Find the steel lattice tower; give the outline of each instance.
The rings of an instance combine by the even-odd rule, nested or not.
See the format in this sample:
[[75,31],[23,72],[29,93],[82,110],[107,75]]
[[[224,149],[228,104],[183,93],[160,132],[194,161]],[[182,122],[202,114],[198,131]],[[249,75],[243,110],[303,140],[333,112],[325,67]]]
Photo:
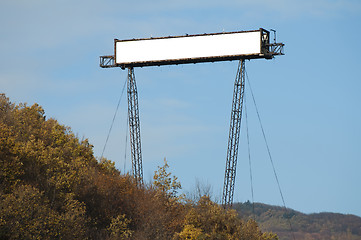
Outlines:
[[234,89],[232,107],[230,126],[228,144],[225,174],[224,182],[222,203],[224,207],[231,207],[233,202],[234,188],[235,184],[236,170],[238,151],[239,141],[241,122],[243,102],[245,83],[245,59],[240,60],[234,85]]
[[130,130],[130,142],[131,148],[132,166],[133,174],[138,185],[143,183],[142,155],[141,150],[140,128],[139,113],[138,100],[138,96],[135,78],[134,69],[132,68],[128,68],[127,90],[128,102],[129,132]]

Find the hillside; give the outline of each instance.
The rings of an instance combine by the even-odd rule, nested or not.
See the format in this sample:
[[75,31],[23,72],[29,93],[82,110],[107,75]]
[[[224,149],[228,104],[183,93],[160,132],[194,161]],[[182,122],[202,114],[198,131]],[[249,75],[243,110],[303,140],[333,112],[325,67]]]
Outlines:
[[305,214],[292,210],[286,212],[280,207],[258,203],[254,203],[254,213],[252,203],[234,203],[234,210],[226,210],[206,197],[202,197],[197,201],[192,201],[178,194],[181,184],[168,170],[167,161],[154,172],[153,182],[138,186],[131,176],[116,169],[114,162],[106,159],[99,159],[94,156],[92,146],[87,139],[79,140],[70,128],[60,124],[57,120],[46,117],[45,112],[40,105],[13,104],[4,94],[0,94],[0,239],[148,239],[228,239],[263,240],[282,239],[293,239],[288,221],[290,219],[297,240],[308,239],[333,239],[352,240],[361,239],[361,217],[332,213]]
[[354,215],[347,215],[335,213],[322,213],[304,214],[291,209],[289,209],[285,212],[284,208],[260,203],[254,203],[254,213],[253,210],[253,206],[250,202],[238,203],[234,204],[234,209],[236,209],[240,217],[245,220],[252,218],[256,220],[262,230],[275,232],[281,240],[293,239],[290,229],[289,220],[294,231],[294,235],[297,240],[315,239],[324,240],[336,239],[349,240],[361,240],[361,218]]
[[135,182],[132,176],[118,171],[112,161],[105,159],[97,159],[93,154],[92,146],[88,140],[79,140],[69,127],[62,125],[55,119],[47,118],[42,107],[37,104],[30,106],[26,104],[13,104],[4,94],[0,94],[0,239],[115,239],[172,239],[176,240],[189,239],[226,239],[267,240],[278,239],[275,234],[261,232],[256,222],[252,220],[242,221],[234,210],[226,210],[206,197],[202,197],[195,203],[177,194],[181,186],[176,177],[169,172],[167,162],[155,171],[152,182],[140,185]]

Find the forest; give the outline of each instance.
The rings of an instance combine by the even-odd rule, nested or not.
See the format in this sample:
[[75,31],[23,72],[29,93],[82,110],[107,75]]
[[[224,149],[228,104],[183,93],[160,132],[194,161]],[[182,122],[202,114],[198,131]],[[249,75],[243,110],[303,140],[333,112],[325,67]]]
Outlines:
[[66,126],[62,125],[55,119],[46,117],[44,109],[36,103],[30,106],[24,103],[14,104],[4,94],[0,94],[0,239],[170,239],[223,239],[264,240],[278,239],[277,235],[271,232],[262,232],[254,219],[241,219],[235,209],[225,209],[207,196],[203,196],[196,200],[191,200],[180,194],[181,184],[168,170],[167,161],[154,172],[153,182],[138,185],[130,174],[119,172],[111,160],[94,157],[93,147],[87,139],[80,139]]

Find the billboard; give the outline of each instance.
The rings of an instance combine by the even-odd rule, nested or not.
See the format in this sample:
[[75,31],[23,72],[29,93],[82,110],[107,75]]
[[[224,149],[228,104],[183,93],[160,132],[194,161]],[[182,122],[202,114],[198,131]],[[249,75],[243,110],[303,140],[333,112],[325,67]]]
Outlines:
[[115,65],[122,67],[135,67],[165,65],[204,62],[225,61],[229,60],[259,58],[264,58],[267,46],[269,43],[269,32],[263,29],[251,31],[231,32],[196,35],[176,36],[171,37],[121,40],[115,39]]

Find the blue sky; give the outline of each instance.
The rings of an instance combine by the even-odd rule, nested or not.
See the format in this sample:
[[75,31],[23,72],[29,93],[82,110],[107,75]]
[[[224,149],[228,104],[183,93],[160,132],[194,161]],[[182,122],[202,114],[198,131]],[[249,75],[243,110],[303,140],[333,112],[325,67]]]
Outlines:
[[[55,118],[72,129],[81,138],[88,138],[94,146],[95,155],[100,156],[127,73],[119,69],[100,69],[99,55],[113,54],[113,38],[121,39],[259,29],[257,28],[276,29],[278,41],[285,42],[285,55],[272,60],[253,60],[246,63],[246,68],[256,99],[287,206],[306,213],[328,211],[361,215],[361,173],[361,108],[360,45],[361,2],[357,0],[296,0],[196,1],[108,1],[68,1],[22,0],[8,1],[0,0],[0,90],[15,102],[39,103],[45,108],[47,116]],[[164,156],[168,160],[172,173],[179,177],[185,191],[192,191],[196,181],[212,185],[215,198],[221,196],[223,182],[232,94],[237,62],[223,62],[135,69],[138,86],[145,181],[150,180],[158,165],[162,165]],[[255,201],[278,205],[282,203],[247,85],[246,93],[253,173]],[[126,99],[124,95],[104,156],[115,161],[118,169],[127,171],[131,169],[129,154],[125,157],[126,143]],[[245,121],[243,121],[238,162],[235,196],[235,201],[251,200]]]

